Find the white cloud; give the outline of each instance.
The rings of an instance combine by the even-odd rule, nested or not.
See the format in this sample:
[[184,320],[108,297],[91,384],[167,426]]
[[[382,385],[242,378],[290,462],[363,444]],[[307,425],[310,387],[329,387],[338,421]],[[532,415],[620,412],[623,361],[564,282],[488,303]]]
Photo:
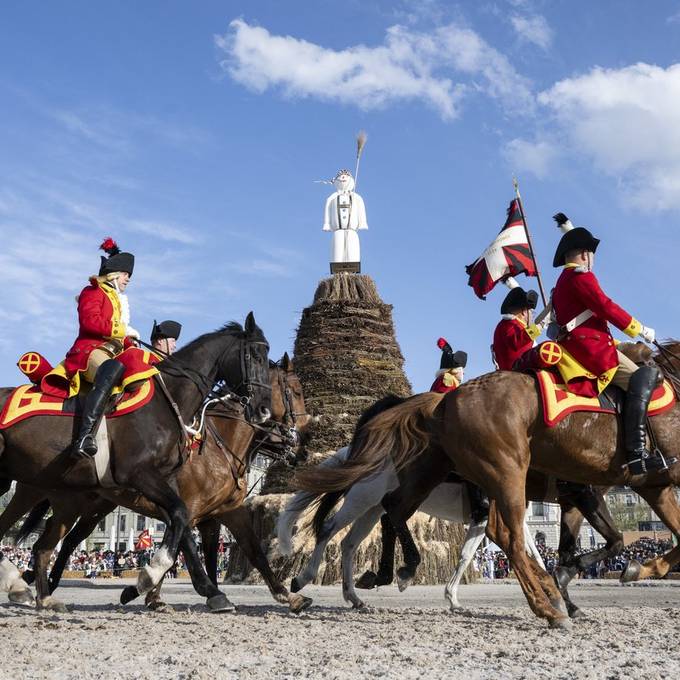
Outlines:
[[427,33],[413,31],[401,25],[388,28],[384,43],[375,47],[359,45],[337,51],[290,36],[274,36],[265,29],[238,19],[231,22],[229,33],[215,38],[216,45],[228,55],[221,64],[234,80],[257,92],[278,88],[289,97],[312,97],[367,109],[382,108],[399,101],[420,100],[436,110],[445,119],[450,120],[459,115],[462,98],[468,91],[479,90],[494,98],[501,98],[507,108],[525,110],[533,105],[533,99],[527,81],[516,72],[505,56],[490,46],[474,31],[452,23]]
[[543,178],[547,176],[553,164],[559,156],[559,150],[553,141],[545,139],[528,140],[516,138],[505,144],[503,148],[503,154],[511,168],[516,171],[529,171],[539,178]]
[[540,15],[525,16],[521,15],[512,15],[511,22],[513,28],[521,40],[535,45],[545,50],[549,48],[552,42],[553,32],[545,18]]
[[680,209],[680,63],[667,68],[643,63],[617,69],[594,68],[589,73],[560,81],[539,95],[538,101],[550,110],[564,139],[564,147],[574,153],[587,155],[600,170],[617,178],[625,191],[628,200],[640,207],[655,210]]

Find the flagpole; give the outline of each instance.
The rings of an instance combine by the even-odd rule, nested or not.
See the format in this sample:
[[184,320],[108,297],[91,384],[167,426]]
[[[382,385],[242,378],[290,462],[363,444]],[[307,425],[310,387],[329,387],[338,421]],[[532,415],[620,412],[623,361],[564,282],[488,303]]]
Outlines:
[[532,259],[535,266],[540,292],[544,306],[548,306],[548,301],[545,293],[541,275],[535,253],[531,236],[525,215],[519,190],[517,179],[513,177],[513,184],[521,216],[525,230]]

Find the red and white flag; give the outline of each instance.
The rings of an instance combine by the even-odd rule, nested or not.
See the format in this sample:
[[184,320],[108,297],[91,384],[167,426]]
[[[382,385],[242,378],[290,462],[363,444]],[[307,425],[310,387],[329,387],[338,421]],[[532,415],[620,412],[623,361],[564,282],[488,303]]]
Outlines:
[[517,274],[524,273],[528,276],[536,276],[536,266],[532,256],[525,227],[521,213],[518,199],[512,199],[507,212],[507,219],[502,229],[494,241],[474,263],[466,267],[466,271],[469,276],[468,285],[472,287],[479,298],[485,299],[486,294],[492,290],[497,283]]
[[135,547],[136,550],[145,550],[149,549],[153,547],[153,541],[150,534],[149,530],[145,528],[139,535]]

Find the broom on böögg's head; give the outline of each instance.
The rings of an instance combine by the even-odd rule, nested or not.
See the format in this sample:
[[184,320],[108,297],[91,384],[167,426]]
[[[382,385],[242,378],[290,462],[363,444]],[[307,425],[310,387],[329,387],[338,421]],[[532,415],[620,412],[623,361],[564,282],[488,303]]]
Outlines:
[[355,172],[354,178],[355,180],[355,192],[358,182],[358,176],[360,160],[363,150],[367,140],[367,133],[363,130],[358,133],[357,138],[357,152]]

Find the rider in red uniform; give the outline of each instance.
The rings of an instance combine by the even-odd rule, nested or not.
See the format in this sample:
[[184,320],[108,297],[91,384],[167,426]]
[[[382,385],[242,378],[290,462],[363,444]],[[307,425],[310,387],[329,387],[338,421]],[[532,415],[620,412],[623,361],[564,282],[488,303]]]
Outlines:
[[512,370],[516,362],[522,355],[533,347],[534,341],[542,331],[542,327],[532,323],[532,312],[536,307],[538,296],[536,292],[532,290],[526,291],[518,286],[511,289],[505,298],[501,306],[502,319],[495,329],[492,348],[492,353],[496,364],[499,370]]
[[[442,351],[439,370],[437,371],[435,380],[430,389],[431,392],[446,393],[453,391],[461,384],[464,378],[464,371],[467,361],[467,353],[463,351],[454,352],[449,343],[443,338],[439,338],[437,345]],[[466,485],[470,507],[472,520],[476,523],[487,519],[489,510],[489,502],[481,488],[464,479]]]
[[558,367],[571,391],[589,396],[600,393],[610,382],[627,391],[624,409],[624,441],[627,458],[627,466],[631,474],[641,474],[648,471],[665,469],[677,461],[651,455],[647,447],[646,416],[651,396],[660,376],[658,368],[651,366],[638,366],[617,350],[607,323],[612,324],[631,337],[639,336],[648,343],[655,340],[654,329],[646,327],[606,296],[592,270],[594,255],[600,242],[584,227],[575,228],[563,213],[558,213],[554,218],[564,233],[558,245],[553,262],[553,267],[564,267],[553,291],[552,302],[556,320],[560,327],[559,341],[564,356]]
[[139,333],[130,324],[130,312],[127,297],[124,293],[134,269],[134,256],[130,253],[122,252],[112,239],[106,239],[101,247],[110,256],[101,258],[99,274],[90,278],[89,285],[84,288],[78,297],[78,309],[79,331],[78,336],[63,362],[44,377],[40,385],[43,392],[64,398],[77,395],[80,391],[82,379],[93,385],[85,399],[80,427],[75,444],[75,452],[93,457],[97,450],[95,435],[109,399],[115,388],[119,391],[158,372],[145,360],[145,353],[134,345],[134,340],[140,338]]

